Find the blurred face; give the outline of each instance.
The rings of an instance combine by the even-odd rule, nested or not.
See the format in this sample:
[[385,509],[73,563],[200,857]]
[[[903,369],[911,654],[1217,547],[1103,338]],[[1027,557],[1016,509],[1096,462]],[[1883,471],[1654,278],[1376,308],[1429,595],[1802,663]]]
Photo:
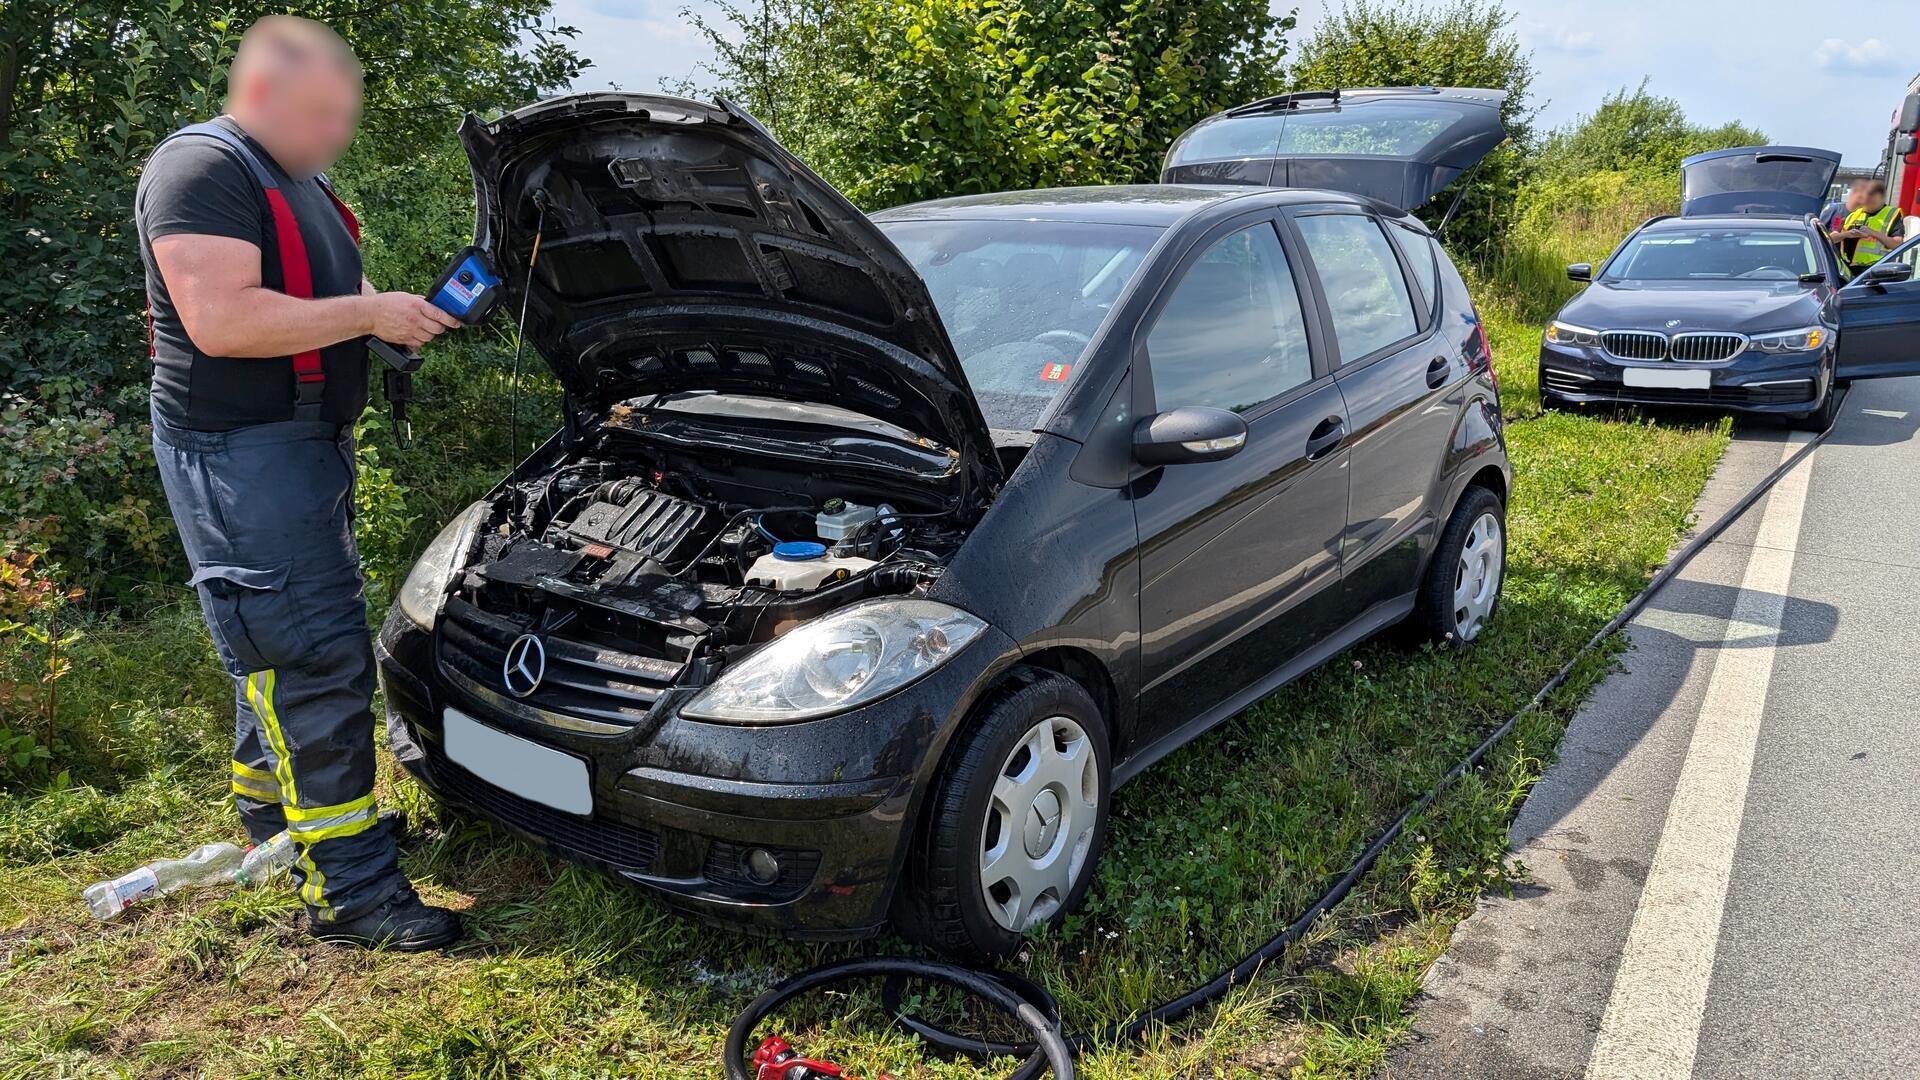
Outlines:
[[1863,199],[1860,206],[1870,212],[1876,211],[1885,205],[1885,197],[1884,192],[1872,189],[1868,189],[1863,192]]
[[246,115],[237,117],[250,134],[260,141],[280,164],[297,177],[323,172],[343,155],[351,143],[361,113],[362,93],[359,80],[331,63],[312,61],[299,65],[260,73],[245,90]]
[[1863,185],[1854,185],[1849,188],[1844,200],[1844,206],[1850,212],[1860,208],[1863,202],[1865,189]]

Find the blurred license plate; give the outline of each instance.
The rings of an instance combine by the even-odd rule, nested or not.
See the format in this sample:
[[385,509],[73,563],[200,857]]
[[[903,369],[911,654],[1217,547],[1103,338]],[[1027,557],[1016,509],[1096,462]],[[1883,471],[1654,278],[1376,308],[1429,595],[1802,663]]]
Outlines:
[[1624,385],[1632,387],[1678,389],[1709,389],[1711,373],[1704,370],[1683,370],[1629,367],[1622,369],[1622,381]]
[[591,815],[592,799],[588,768],[584,760],[489,727],[451,707],[444,712],[444,748],[448,758],[482,780],[518,796],[571,814]]

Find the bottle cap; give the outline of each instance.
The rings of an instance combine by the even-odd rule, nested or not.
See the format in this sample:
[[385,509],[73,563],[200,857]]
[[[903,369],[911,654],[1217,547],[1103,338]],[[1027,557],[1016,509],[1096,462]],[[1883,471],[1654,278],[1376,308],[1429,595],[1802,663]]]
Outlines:
[[774,545],[773,553],[776,558],[785,561],[806,561],[821,558],[826,554],[827,549],[824,544],[811,541],[786,541]]

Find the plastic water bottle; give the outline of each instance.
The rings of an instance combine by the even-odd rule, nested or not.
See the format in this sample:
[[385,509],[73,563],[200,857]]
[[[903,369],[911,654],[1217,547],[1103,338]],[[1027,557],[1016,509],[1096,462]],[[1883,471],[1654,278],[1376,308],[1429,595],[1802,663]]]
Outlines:
[[295,844],[285,830],[267,841],[244,850],[229,842],[203,845],[183,858],[155,861],[119,878],[96,883],[85,890],[84,896],[91,913],[99,920],[110,920],[135,903],[187,887],[230,882],[255,885],[278,868],[291,865],[296,853]]

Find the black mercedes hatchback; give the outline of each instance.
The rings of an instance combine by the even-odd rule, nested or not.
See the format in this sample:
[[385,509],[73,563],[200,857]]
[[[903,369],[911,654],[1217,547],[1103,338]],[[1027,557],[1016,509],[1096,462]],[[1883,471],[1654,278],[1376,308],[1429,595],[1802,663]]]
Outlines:
[[1355,166],[1345,192],[1336,159],[1313,171],[1323,189],[1179,184],[1024,192],[953,199],[864,216],[737,109],[674,98],[602,93],[559,99],[463,128],[480,202],[476,242],[505,272],[505,311],[527,305],[526,334],[565,386],[565,427],[434,540],[400,591],[378,645],[392,747],[428,788],[564,855],[604,867],[705,918],[793,935],[846,937],[894,923],[912,938],[955,955],[1000,954],[1080,902],[1100,855],[1114,789],[1161,757],[1365,636],[1402,621],[1438,641],[1463,645],[1484,633],[1502,587],[1509,469],[1488,345],[1460,274],[1407,207],[1432,195],[1423,179],[1398,203],[1377,199],[1382,175],[1433,177],[1423,146],[1498,143],[1498,110],[1467,105],[1394,117],[1390,98],[1307,99],[1211,121],[1174,151],[1169,169],[1210,152],[1290,161],[1285,124],[1308,122],[1321,153]]

